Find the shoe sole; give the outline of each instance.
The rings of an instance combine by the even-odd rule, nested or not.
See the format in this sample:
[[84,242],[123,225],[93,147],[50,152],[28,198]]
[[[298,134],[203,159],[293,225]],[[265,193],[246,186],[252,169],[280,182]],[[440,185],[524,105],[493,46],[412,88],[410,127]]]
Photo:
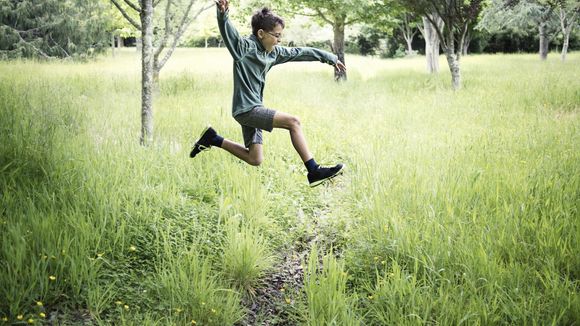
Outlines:
[[346,166],[346,164],[343,164],[343,165],[339,171],[332,175],[324,179],[319,180],[312,183],[310,183],[310,187],[312,188],[317,186],[342,174]]
[[191,152],[197,148],[199,148],[199,152],[197,153],[193,156],[192,157],[190,152],[190,157],[192,158],[196,156],[198,154],[202,152],[210,149],[210,147],[208,147],[198,144],[198,143],[206,132],[211,128],[211,125],[207,125],[201,133],[194,145],[194,147]]

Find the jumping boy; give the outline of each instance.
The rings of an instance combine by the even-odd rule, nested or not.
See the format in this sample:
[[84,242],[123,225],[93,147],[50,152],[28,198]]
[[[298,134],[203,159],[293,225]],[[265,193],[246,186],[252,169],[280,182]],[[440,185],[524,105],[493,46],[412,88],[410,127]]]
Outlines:
[[218,26],[223,40],[234,60],[234,87],[232,116],[241,125],[245,146],[223,138],[212,128],[208,126],[196,142],[190,154],[192,158],[202,151],[206,150],[213,146],[220,147],[254,167],[260,165],[263,159],[262,143],[262,129],[271,132],[275,127],[289,130],[292,143],[308,170],[307,177],[311,188],[342,173],[343,165],[339,164],[332,167],[322,167],[317,164],[308,148],[299,119],[292,115],[267,108],[262,104],[266,73],[275,65],[293,61],[318,61],[332,65],[341,72],[346,70],[345,65],[333,54],[313,48],[290,48],[278,46],[285,25],[284,20],[265,7],[252,16],[252,36],[242,38],[229,19],[228,0],[216,0]]

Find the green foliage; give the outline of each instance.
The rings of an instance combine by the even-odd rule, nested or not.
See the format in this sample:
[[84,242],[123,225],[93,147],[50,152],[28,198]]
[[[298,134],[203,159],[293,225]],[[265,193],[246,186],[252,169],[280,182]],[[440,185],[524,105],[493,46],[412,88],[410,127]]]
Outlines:
[[202,259],[197,252],[197,248],[193,246],[189,250],[175,255],[168,252],[167,259],[160,262],[155,282],[157,287],[159,302],[157,308],[161,312],[165,312],[175,322],[182,324],[190,324],[193,319],[197,324],[207,325],[232,325],[243,317],[240,305],[240,295],[233,290],[219,288],[219,278],[212,272],[208,258]]
[[313,247],[309,255],[307,269],[305,273],[305,282],[304,289],[307,300],[307,314],[306,319],[308,325],[358,325],[360,324],[353,308],[355,299],[349,296],[346,291],[346,287],[347,275],[344,269],[343,263],[339,262],[331,253],[326,255],[320,259],[317,248]]
[[521,35],[535,35],[539,32],[537,30],[540,22],[547,22],[550,30],[551,35],[559,29],[559,21],[554,7],[544,2],[532,0],[526,1],[519,1],[510,5],[506,4],[506,0],[493,0],[482,13],[482,18],[477,27],[479,29],[488,31],[493,33],[508,32]]
[[99,1],[65,0],[22,1],[8,0],[1,0],[0,5],[0,58],[18,58],[22,57],[59,58],[83,58],[93,56],[103,51],[107,46],[110,38],[107,32],[109,18],[105,13],[105,5]]
[[244,226],[240,228],[239,223],[235,220],[230,223],[226,232],[226,238],[223,249],[223,272],[226,278],[232,282],[237,288],[251,295],[255,295],[255,289],[260,286],[260,280],[264,277],[266,273],[272,269],[274,262],[272,253],[269,252],[267,243],[263,237],[255,230],[250,227]]

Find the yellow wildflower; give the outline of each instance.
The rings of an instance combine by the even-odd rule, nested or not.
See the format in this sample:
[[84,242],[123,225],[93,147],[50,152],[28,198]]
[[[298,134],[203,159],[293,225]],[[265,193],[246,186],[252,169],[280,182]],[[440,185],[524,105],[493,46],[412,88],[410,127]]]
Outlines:
[[2,319],[3,322],[7,322],[8,321],[8,317],[4,316]]
[[369,300],[373,300],[373,296],[371,295],[369,295],[368,298]]
[[97,257],[101,258],[104,254],[105,253],[97,253]]
[[35,320],[34,322],[34,319],[31,318],[27,320],[28,324],[34,324]]
[[56,276],[50,275],[49,278],[50,281],[56,281]]
[[286,296],[285,300],[287,304],[290,304],[291,303],[291,299],[287,297]]
[[40,315],[39,316],[42,318],[46,318],[46,314],[42,312],[38,314]]
[[130,245],[129,251],[134,252],[138,249],[133,245],[131,247]]
[[377,257],[376,255],[374,258],[375,261],[378,261],[379,259],[378,255]]
[[115,304],[117,305],[121,305],[124,303],[121,301],[116,301]]
[[181,308],[177,308],[174,310],[178,313],[181,313],[183,310]]
[[37,301],[36,304],[38,306],[43,306],[43,303],[41,301]]
[[124,305],[124,309],[127,310],[129,310],[129,306],[128,305]]
[[195,325],[198,323],[194,320],[192,320],[191,323],[191,325]]
[[24,316],[23,318],[23,315],[17,315],[17,320],[23,320]]
[[211,311],[214,315],[215,314],[218,312],[216,310],[212,308]]

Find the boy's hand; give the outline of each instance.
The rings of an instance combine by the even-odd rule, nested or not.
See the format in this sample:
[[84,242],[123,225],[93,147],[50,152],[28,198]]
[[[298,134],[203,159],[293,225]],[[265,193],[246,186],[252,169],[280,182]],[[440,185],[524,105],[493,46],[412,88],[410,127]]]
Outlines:
[[225,13],[225,12],[228,8],[229,2],[228,0],[214,0],[214,1],[219,9],[221,13]]
[[340,72],[345,72],[346,70],[346,66],[339,60],[338,59],[335,65],[335,69],[336,69]]

